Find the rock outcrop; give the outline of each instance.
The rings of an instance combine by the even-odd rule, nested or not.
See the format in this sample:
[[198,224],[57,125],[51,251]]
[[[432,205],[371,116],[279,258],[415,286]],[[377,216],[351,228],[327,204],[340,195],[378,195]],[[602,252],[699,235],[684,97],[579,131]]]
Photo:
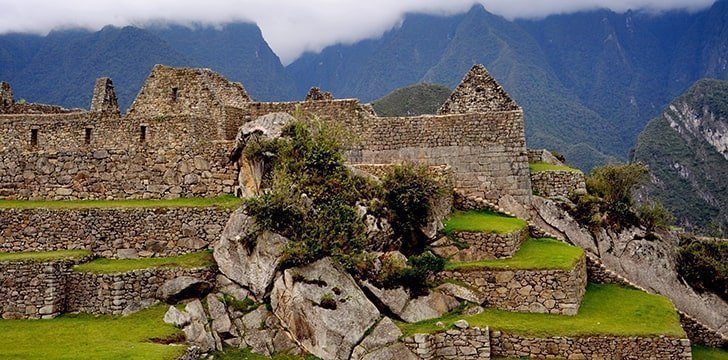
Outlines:
[[282,324],[307,351],[325,360],[334,359],[348,359],[353,349],[363,338],[368,329],[376,322],[380,315],[379,310],[368,299],[349,274],[337,268],[330,259],[326,258],[305,266],[288,269],[276,280],[271,296],[272,311],[281,319]]
[[283,249],[288,240],[280,235],[265,231],[258,233],[254,220],[239,209],[231,217],[219,242],[215,245],[214,256],[220,270],[227,278],[249,290],[256,299],[262,299],[273,280],[282,255]]
[[201,279],[189,276],[181,276],[164,282],[158,289],[156,296],[160,300],[173,305],[181,300],[192,298],[200,298],[207,294],[213,287],[210,283]]

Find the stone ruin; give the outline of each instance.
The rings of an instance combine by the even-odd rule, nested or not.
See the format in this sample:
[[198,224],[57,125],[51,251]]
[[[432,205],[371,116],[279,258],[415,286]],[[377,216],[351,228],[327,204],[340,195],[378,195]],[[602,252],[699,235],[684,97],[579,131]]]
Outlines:
[[[11,317],[51,317],[68,310],[122,315],[159,301],[174,302],[188,296],[184,310],[171,306],[163,320],[182,329],[191,347],[187,359],[225,346],[248,347],[260,354],[309,352],[324,359],[488,359],[492,356],[531,356],[535,358],[608,358],[613,351],[643,358],[690,359],[689,340],[666,337],[628,338],[530,338],[474,327],[461,320],[444,333],[404,337],[392,319],[411,322],[436,318],[456,308],[463,301],[496,306],[506,310],[575,315],[585,290],[589,257],[582,259],[569,271],[510,271],[452,274],[463,281],[481,284],[474,288],[447,283],[420,297],[402,288],[386,289],[356,280],[328,259],[280,272],[278,266],[287,238],[269,232],[253,233],[255,222],[242,211],[196,211],[182,209],[173,211],[148,210],[142,215],[102,212],[57,214],[55,224],[65,219],[110,216],[124,221],[102,232],[114,241],[87,236],[81,244],[48,227],[32,227],[35,232],[17,240],[6,228],[23,227],[49,214],[18,211],[0,221],[1,251],[52,250],[65,247],[86,248],[98,256],[167,256],[213,247],[217,269],[140,271],[111,276],[72,274],[69,263],[42,267],[25,264],[0,264],[28,281],[0,280],[11,285],[0,291],[1,312]],[[241,154],[247,142],[256,137],[277,137],[281,126],[300,114],[344,127],[359,139],[347,147],[346,158],[353,171],[368,171],[408,161],[446,170],[447,181],[463,198],[461,208],[508,210],[526,208],[533,201],[522,110],[480,64],[473,67],[437,114],[412,117],[378,117],[369,106],[354,99],[334,99],[331,94],[312,87],[304,102],[255,102],[240,84],[231,82],[208,69],[175,68],[156,65],[126,115],[121,115],[110,78],[97,79],[90,111],[33,104],[15,104],[9,84],[0,85],[0,199],[158,199],[228,195],[253,196],[265,187],[264,164],[248,162]],[[525,236],[544,233],[533,227],[485,241],[481,235],[462,235],[463,243],[491,241],[494,246],[476,246],[466,252],[443,239],[435,239],[438,227],[453,203],[446,196],[426,227],[434,250],[469,259],[509,257],[519,248]],[[222,301],[226,296],[270,302],[270,307],[260,306],[245,311]],[[363,209],[372,236],[388,236],[388,225]],[[182,236],[166,230],[174,222],[183,222]],[[147,223],[141,237],[131,223]],[[29,303],[25,294],[47,294]],[[95,221],[70,221],[80,228]],[[255,235],[252,247],[240,240]],[[115,289],[110,293],[94,292],[97,287]],[[379,252],[380,258],[405,255]],[[322,304],[328,295],[335,304]]]

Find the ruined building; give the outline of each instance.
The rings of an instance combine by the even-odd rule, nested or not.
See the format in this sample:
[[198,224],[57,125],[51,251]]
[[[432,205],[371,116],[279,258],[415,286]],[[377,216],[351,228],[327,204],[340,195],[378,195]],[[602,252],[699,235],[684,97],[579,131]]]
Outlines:
[[481,65],[473,67],[438,114],[412,117],[378,117],[370,106],[353,99],[334,99],[330,94],[314,88],[303,102],[257,102],[251,99],[241,84],[231,82],[209,69],[174,68],[156,65],[126,115],[121,117],[111,78],[101,78],[96,82],[90,111],[15,102],[9,84],[3,83],[0,92],[0,135],[3,140],[0,146],[0,199],[104,199],[210,197],[236,192],[238,164],[230,163],[229,158],[238,129],[242,124],[271,113],[307,114],[341,125],[358,139],[348,150],[348,161],[353,164],[384,164],[410,162],[431,165],[449,165],[455,173],[455,186],[466,193],[494,200],[507,196],[521,203],[528,203],[531,192],[524,132],[523,112]]

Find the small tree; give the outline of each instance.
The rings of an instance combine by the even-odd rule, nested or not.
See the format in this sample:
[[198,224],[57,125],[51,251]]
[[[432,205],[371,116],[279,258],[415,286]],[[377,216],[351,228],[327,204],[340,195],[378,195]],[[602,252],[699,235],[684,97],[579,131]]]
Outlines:
[[638,219],[632,208],[634,202],[632,194],[633,189],[644,181],[648,172],[647,167],[640,163],[631,163],[629,164],[611,164],[601,167],[593,169],[586,181],[587,188],[590,194],[598,196],[602,201],[600,205],[600,211],[605,214],[612,224],[619,225],[634,225],[638,223]]
[[424,166],[402,165],[394,168],[393,172],[383,179],[383,187],[386,191],[385,200],[386,207],[391,211],[394,234],[402,240],[401,250],[406,254],[412,254],[420,251],[424,246],[424,237],[421,230],[427,223],[428,218],[433,198],[439,195],[443,190],[438,182],[428,172]]
[[649,204],[644,204],[639,207],[637,211],[640,222],[649,232],[653,232],[659,229],[665,229],[674,223],[674,217],[660,202]]

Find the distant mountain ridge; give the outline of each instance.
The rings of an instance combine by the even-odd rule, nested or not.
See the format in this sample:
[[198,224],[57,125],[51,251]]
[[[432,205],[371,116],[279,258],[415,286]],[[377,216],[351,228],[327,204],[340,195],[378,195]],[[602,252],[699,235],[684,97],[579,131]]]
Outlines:
[[705,231],[722,229],[723,234],[728,233],[728,81],[705,79],[699,81],[684,94],[677,98],[657,117],[650,122],[639,136],[633,159],[647,164],[651,171],[651,183],[644,189],[648,196],[664,203],[676,216],[680,225]]

